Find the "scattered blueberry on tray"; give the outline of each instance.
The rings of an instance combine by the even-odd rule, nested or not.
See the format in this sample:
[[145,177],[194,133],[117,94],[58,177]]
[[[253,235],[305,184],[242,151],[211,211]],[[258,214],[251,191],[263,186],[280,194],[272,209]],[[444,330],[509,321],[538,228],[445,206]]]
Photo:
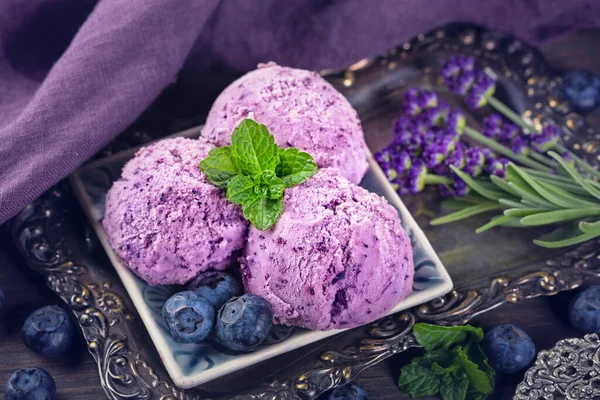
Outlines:
[[57,356],[63,354],[71,348],[75,335],[75,328],[67,312],[58,306],[47,306],[38,309],[31,314],[26,320],[23,326],[24,339],[27,346],[38,354],[47,357]]
[[261,297],[247,294],[240,297],[234,298],[227,302],[220,310],[217,317],[215,333],[219,343],[230,350],[239,351],[251,351],[264,341],[272,327],[273,323],[273,317],[270,304]]
[[360,386],[354,383],[350,383],[345,385],[337,387],[331,391],[329,396],[329,400],[368,400],[369,398],[365,390]]
[[48,372],[40,368],[23,368],[14,372],[7,381],[5,386],[4,395],[4,400],[54,400],[56,397],[56,386],[54,380]]
[[213,329],[215,316],[215,310],[213,305],[204,297],[193,291],[183,291],[176,294],[169,298],[163,307],[163,317],[170,331],[171,335],[176,342],[185,343],[199,343],[206,339],[211,333]]
[[195,279],[191,283],[188,287],[189,289],[194,291],[204,297],[218,310],[230,299],[233,297],[240,296],[242,292],[241,286],[233,275],[220,271],[209,271],[201,274]]
[[562,92],[565,99],[569,101],[573,110],[584,114],[593,111],[600,103],[600,78],[590,71],[584,70],[574,70],[567,73],[563,76]]
[[576,295],[571,302],[569,308],[569,318],[573,326],[580,331],[587,333],[600,333],[600,286],[592,286],[585,289]]
[[533,342],[526,332],[514,325],[510,324],[505,324],[496,326],[489,330],[485,335],[482,345],[485,352],[489,358],[490,364],[497,372],[509,374],[521,371],[528,367],[536,356],[536,349]]

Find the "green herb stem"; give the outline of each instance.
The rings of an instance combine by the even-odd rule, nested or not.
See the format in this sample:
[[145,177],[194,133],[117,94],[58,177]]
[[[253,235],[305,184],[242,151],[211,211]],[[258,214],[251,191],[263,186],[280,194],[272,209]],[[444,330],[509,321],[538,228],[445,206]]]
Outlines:
[[559,143],[554,145],[553,149],[560,153],[566,153],[570,155],[573,159],[576,165],[590,174],[594,177],[600,179],[600,171],[595,169],[582,159]]
[[526,122],[519,114],[515,112],[499,100],[492,95],[486,97],[487,101],[492,107],[522,128],[530,132],[534,132],[536,131],[534,127]]
[[426,184],[438,184],[453,185],[454,183],[455,182],[451,179],[447,177],[431,174],[426,174],[424,178],[425,185]]
[[479,132],[469,126],[465,126],[464,131],[468,136],[492,150],[509,158],[525,166],[542,171],[550,172],[550,168],[538,162],[521,155],[516,154],[506,147],[493,140],[486,137]]
[[532,150],[529,154],[529,157],[551,168],[557,167],[556,166],[556,162],[555,164],[552,160],[545,156],[537,152],[533,149]]

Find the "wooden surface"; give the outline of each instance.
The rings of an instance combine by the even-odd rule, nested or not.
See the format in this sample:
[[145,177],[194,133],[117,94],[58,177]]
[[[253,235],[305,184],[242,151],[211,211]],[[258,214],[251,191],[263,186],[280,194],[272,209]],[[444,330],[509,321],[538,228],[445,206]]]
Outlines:
[[[41,277],[29,270],[15,252],[6,228],[0,227],[0,285],[4,291],[5,299],[0,312],[0,384],[4,385],[13,370],[23,367],[36,366],[47,369],[57,382],[59,400],[93,400],[106,398],[100,386],[95,363],[80,341],[69,358],[46,360],[26,349],[21,336],[21,326],[27,315],[36,308],[58,302],[57,298],[47,289]],[[486,314],[472,322],[485,328],[500,323],[515,323],[529,333],[539,350],[552,347],[559,339],[581,335],[569,326],[566,317],[566,309],[571,293],[528,301],[520,304],[502,307]],[[550,65],[560,70],[579,68],[589,68],[600,75],[600,31],[586,31],[559,38],[545,44],[541,48]],[[395,387],[399,369],[415,353],[409,353],[396,356],[364,372],[358,381],[367,391],[372,399],[410,399]],[[493,399],[511,399],[516,386],[522,380],[522,374],[498,378]],[[600,122],[600,110],[587,119],[597,127]]]

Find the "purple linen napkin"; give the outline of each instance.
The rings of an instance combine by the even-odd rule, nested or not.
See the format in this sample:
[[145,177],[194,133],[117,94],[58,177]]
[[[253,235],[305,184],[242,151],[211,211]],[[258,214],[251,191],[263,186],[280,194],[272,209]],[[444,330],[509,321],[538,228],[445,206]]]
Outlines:
[[577,27],[596,27],[600,25],[600,9],[593,0],[335,0],[99,0],[5,0],[0,3],[0,223],[4,222],[49,187],[66,176],[134,121],[169,84],[202,91],[202,76],[217,62],[239,72],[251,69],[258,63],[273,60],[281,64],[314,69],[341,66],[388,49],[415,34],[452,21],[469,21],[512,32],[526,40],[538,41]]

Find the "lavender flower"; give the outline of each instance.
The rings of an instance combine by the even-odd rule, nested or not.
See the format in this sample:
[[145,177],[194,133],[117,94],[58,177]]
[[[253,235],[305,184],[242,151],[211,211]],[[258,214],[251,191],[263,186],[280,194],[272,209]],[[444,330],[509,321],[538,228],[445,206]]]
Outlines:
[[414,194],[418,193],[424,189],[425,185],[425,178],[428,172],[427,168],[425,164],[422,160],[418,159],[413,161],[412,166],[408,173],[408,190]]
[[541,152],[545,152],[552,148],[559,140],[560,133],[559,129],[556,125],[552,124],[547,124],[543,126],[541,133],[532,135],[532,145],[537,151]]
[[455,81],[450,88],[450,90],[457,94],[462,95],[462,96],[466,95],[473,85],[475,81],[475,75],[471,72],[463,72]]
[[473,177],[477,177],[482,173],[485,162],[485,157],[481,148],[477,146],[468,148],[465,152],[466,166],[464,167],[464,171]]
[[485,170],[488,174],[497,176],[504,179],[506,166],[510,160],[504,158],[498,159],[491,157],[486,159],[486,165]]
[[499,140],[504,143],[510,143],[519,136],[524,134],[521,130],[517,125],[510,123],[506,122],[502,127],[499,137]]
[[454,183],[452,186],[444,185],[440,185],[440,192],[443,197],[463,197],[467,195],[470,189],[469,189],[468,185],[457,176],[454,173],[452,177]]
[[401,117],[393,121],[393,132],[396,134],[403,131],[410,131],[412,128],[412,123],[411,119],[407,116],[406,115],[402,115]]
[[523,136],[518,136],[512,143],[510,147],[513,152],[519,155],[524,155],[524,156],[528,155],[530,150],[529,145],[529,141]]
[[466,124],[466,119],[464,115],[458,111],[454,110],[449,113],[447,123],[447,130],[451,131],[456,132],[457,135],[461,135],[464,131]]
[[411,168],[412,162],[409,153],[405,151],[401,151],[401,152],[394,155],[391,160],[394,167],[398,174],[403,174]]
[[438,104],[438,97],[436,93],[431,91],[425,90],[421,90],[418,96],[417,103],[422,110],[436,107]]
[[493,139],[497,139],[500,135],[501,130],[503,125],[503,121],[500,115],[496,114],[493,114],[484,118],[482,122],[482,134],[487,137]]
[[474,82],[466,94],[465,102],[470,109],[476,109],[485,106],[487,103],[487,96],[492,96],[495,91],[495,81],[484,72],[482,71],[475,71],[475,80]]
[[433,127],[440,127],[444,125],[448,119],[448,115],[450,111],[450,107],[446,104],[440,101],[439,101],[438,105],[429,109],[425,111],[424,115],[425,115],[429,124]]

